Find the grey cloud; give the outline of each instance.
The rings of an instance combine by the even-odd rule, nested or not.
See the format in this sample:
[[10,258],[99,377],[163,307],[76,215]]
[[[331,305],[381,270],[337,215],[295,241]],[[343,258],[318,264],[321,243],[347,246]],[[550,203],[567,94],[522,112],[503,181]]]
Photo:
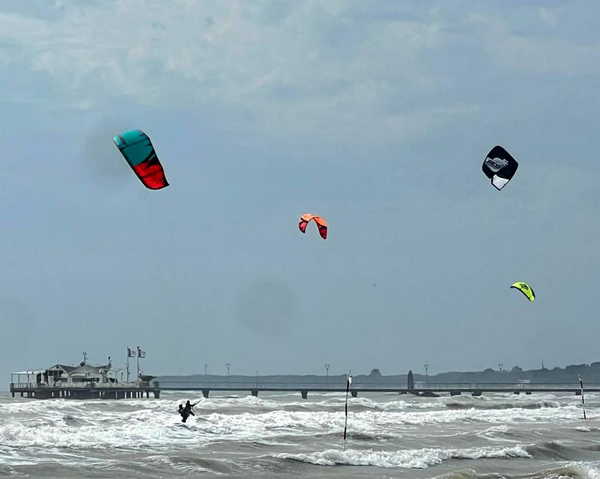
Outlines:
[[269,336],[280,336],[291,333],[295,328],[295,322],[302,320],[299,314],[299,301],[295,294],[285,281],[275,277],[267,278],[259,278],[253,280],[242,288],[235,301],[235,313],[237,320],[243,325],[258,334]]
[[[65,2],[60,15],[38,14],[13,2],[0,15],[2,102],[3,181],[0,187],[4,298],[19,298],[12,317],[32,317],[28,359],[33,367],[80,356],[83,346],[93,357],[121,357],[124,345],[138,343],[149,351],[146,371],[164,373],[232,362],[237,372],[308,372],[329,361],[341,370],[401,372],[430,360],[436,370],[490,366],[500,361],[535,367],[542,355],[548,365],[595,360],[599,327],[593,315],[599,256],[592,243],[598,236],[596,179],[600,173],[596,158],[598,97],[596,56],[598,8],[588,3],[535,3],[310,1],[293,3],[176,1],[177,9],[160,1]],[[172,186],[158,192],[145,191],[113,146],[112,134],[125,128],[142,128],[151,135]],[[521,162],[516,178],[501,192],[495,192],[480,172],[484,154],[495,144],[504,144]],[[331,222],[328,241],[297,232],[297,217],[306,210],[323,214]],[[539,299],[531,306],[508,289],[515,280],[529,281]],[[23,367],[23,354],[12,350],[0,360],[1,370]]]

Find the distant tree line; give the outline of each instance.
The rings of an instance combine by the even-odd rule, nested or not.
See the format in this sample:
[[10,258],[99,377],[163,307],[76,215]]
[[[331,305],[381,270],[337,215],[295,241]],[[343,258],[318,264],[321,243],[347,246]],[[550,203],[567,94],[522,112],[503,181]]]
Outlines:
[[[580,375],[587,384],[600,384],[600,361],[589,364],[579,364],[569,365],[564,368],[557,367],[550,369],[543,367],[539,369],[524,370],[518,365],[509,370],[505,370],[488,368],[482,371],[462,372],[445,372],[427,376],[417,373],[413,375],[415,382],[426,382],[430,384],[441,383],[514,383],[528,379],[532,384],[575,383]],[[261,375],[257,376],[235,375],[228,376],[199,374],[187,376],[163,376],[156,379],[160,381],[175,381],[182,384],[189,382],[217,382],[221,383],[252,382],[258,381],[263,384],[276,383],[333,384],[345,384],[346,374],[328,375],[329,376],[315,374],[307,375]],[[368,375],[362,374],[353,374],[354,384],[373,384],[388,385],[396,387],[404,387],[407,382],[408,367],[404,372],[391,375],[383,375],[379,368],[373,368]]]
[[[600,383],[600,362],[593,362],[590,364],[579,364],[569,365],[564,368],[557,367],[550,369],[543,367],[539,369],[523,370],[520,366],[515,366],[509,370],[496,370],[489,368],[479,372],[448,372],[431,375],[426,379],[430,382],[449,383],[469,383],[494,382],[498,383],[507,382],[514,382],[522,380],[528,380],[532,383],[543,383],[547,384],[556,383],[575,383],[579,374],[587,383]],[[425,379],[425,375],[415,375],[415,380],[422,381]]]

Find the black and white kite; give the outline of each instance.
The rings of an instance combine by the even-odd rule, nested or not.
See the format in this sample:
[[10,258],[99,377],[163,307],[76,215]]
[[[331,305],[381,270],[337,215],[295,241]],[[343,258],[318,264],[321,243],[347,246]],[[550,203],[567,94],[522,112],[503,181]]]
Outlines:
[[511,179],[516,173],[518,167],[518,163],[502,146],[496,146],[490,150],[483,162],[482,169],[485,175],[490,179],[492,184],[497,190],[501,190]]

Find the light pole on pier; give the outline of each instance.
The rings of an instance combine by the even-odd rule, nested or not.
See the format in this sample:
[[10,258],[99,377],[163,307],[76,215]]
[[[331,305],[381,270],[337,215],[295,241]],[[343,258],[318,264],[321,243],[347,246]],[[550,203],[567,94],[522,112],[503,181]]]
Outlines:
[[324,368],[325,366],[326,374],[326,382],[328,385],[329,381],[328,378],[328,374],[330,366],[330,364],[329,363],[325,363]]

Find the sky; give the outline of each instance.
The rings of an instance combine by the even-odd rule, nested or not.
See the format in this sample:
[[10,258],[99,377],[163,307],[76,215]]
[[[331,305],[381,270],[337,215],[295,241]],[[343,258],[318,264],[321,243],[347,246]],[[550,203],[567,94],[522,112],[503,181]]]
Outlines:
[[[231,374],[324,373],[324,363],[331,363],[330,374],[365,373],[378,367],[383,374],[430,371],[494,368],[556,366],[600,360],[597,303],[600,257],[597,243],[600,232],[597,147],[600,65],[600,3],[579,1],[228,0],[29,0],[6,0],[0,6],[0,143],[2,150],[0,265],[0,374],[8,380],[10,371],[77,363],[86,350],[90,364],[103,363],[110,354],[115,368],[124,366],[126,347],[140,345],[147,353],[142,366],[147,374],[171,374],[226,373],[225,363],[231,363]],[[151,137],[171,186],[158,192],[144,189],[111,141],[114,134],[141,128]],[[507,148],[520,163],[516,176],[502,191],[496,191],[480,171],[484,156],[497,143]],[[312,224],[303,236],[296,226],[300,213],[322,214],[329,222],[329,238],[323,242]],[[509,285],[515,281],[527,281],[538,294],[533,305]]]

